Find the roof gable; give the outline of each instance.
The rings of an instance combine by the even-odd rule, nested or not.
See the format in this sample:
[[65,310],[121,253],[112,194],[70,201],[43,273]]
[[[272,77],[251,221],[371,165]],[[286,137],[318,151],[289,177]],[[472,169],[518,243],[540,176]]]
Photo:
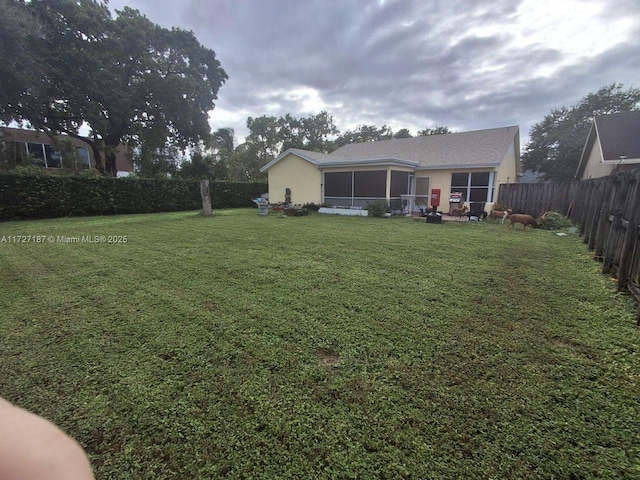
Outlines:
[[260,172],[265,172],[272,166],[290,154],[295,155],[317,166],[323,159],[328,156],[327,154],[294,148],[290,148],[283,152],[267,164],[260,168]]
[[631,159],[636,159],[640,158],[640,111],[633,111],[614,114],[598,116],[594,117],[594,122],[602,150],[604,160],[620,160],[621,156]]

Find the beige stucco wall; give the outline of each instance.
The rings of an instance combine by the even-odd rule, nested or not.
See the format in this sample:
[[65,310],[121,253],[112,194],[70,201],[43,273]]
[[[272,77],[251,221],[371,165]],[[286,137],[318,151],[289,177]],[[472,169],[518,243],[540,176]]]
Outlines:
[[500,166],[496,170],[497,173],[496,178],[496,184],[498,185],[502,183],[513,183],[517,182],[517,175],[518,171],[517,167],[519,160],[519,154],[517,157],[515,146],[516,145],[512,144],[506,154]]
[[320,171],[317,166],[293,154],[289,154],[269,168],[268,173],[268,179],[269,199],[270,203],[284,202],[286,188],[290,189],[292,194],[291,199],[294,204],[321,203],[321,190],[322,176]]
[[609,175],[615,166],[615,164],[607,163],[603,163],[603,155],[599,141],[596,140],[594,143],[588,158],[582,177],[582,179],[596,178]]
[[[494,182],[496,187],[494,193],[494,202],[497,201],[499,194],[499,184],[515,183],[518,181],[519,163],[520,162],[519,145],[515,142],[519,142],[519,138],[517,135],[507,152],[500,166],[495,170],[496,174]],[[489,210],[492,204],[486,208]]]

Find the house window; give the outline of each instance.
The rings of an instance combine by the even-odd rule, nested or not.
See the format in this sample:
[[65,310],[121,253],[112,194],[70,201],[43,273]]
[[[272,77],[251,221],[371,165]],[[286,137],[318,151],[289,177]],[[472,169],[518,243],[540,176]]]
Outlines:
[[90,158],[89,152],[87,148],[81,147],[77,147],[76,152],[79,157],[80,158],[82,167],[87,169],[91,167]]
[[83,147],[78,147],[75,149],[76,159],[72,156],[63,163],[63,156],[61,152],[54,149],[49,145],[38,143],[18,143],[15,145],[24,145],[24,151],[31,157],[34,166],[49,168],[61,168],[64,166],[71,168],[90,168],[90,157],[88,149]]
[[46,160],[45,145],[38,143],[25,143],[26,151],[32,158],[34,166],[46,167]]
[[451,179],[451,192],[462,192],[466,201],[477,202],[485,202],[489,203],[493,202],[494,190],[494,182],[495,172],[470,172],[466,173],[453,173]]

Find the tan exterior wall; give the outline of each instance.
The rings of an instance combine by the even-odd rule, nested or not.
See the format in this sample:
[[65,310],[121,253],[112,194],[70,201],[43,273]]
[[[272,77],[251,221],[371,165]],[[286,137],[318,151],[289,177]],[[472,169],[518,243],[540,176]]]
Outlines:
[[607,176],[612,172],[615,167],[615,164],[603,162],[603,155],[599,141],[596,140],[594,143],[588,158],[587,163],[582,176],[582,179],[596,178],[598,177]]
[[293,154],[289,154],[276,163],[269,169],[268,174],[269,203],[285,202],[285,192],[288,187],[292,191],[291,199],[294,204],[321,203],[321,191],[322,175],[317,166]]
[[[499,194],[499,184],[518,183],[518,162],[520,161],[519,156],[519,145],[517,152],[515,142],[517,139],[511,145],[504,158],[500,166],[496,170],[494,198],[494,202],[497,201]],[[490,207],[486,208],[489,212]]]

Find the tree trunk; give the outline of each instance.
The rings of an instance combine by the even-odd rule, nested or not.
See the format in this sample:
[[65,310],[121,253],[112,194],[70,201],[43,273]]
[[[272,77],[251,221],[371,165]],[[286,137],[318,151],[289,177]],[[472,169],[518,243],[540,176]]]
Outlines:
[[201,193],[203,209],[203,216],[211,216],[212,214],[211,198],[210,197],[209,180],[201,180]]
[[95,163],[95,167],[100,173],[104,173],[105,171],[104,165],[102,159],[102,153],[98,143],[94,141],[92,142],[88,142],[91,146]]
[[115,151],[115,147],[109,146],[105,155],[105,171],[110,175],[116,177],[117,175],[116,155]]

